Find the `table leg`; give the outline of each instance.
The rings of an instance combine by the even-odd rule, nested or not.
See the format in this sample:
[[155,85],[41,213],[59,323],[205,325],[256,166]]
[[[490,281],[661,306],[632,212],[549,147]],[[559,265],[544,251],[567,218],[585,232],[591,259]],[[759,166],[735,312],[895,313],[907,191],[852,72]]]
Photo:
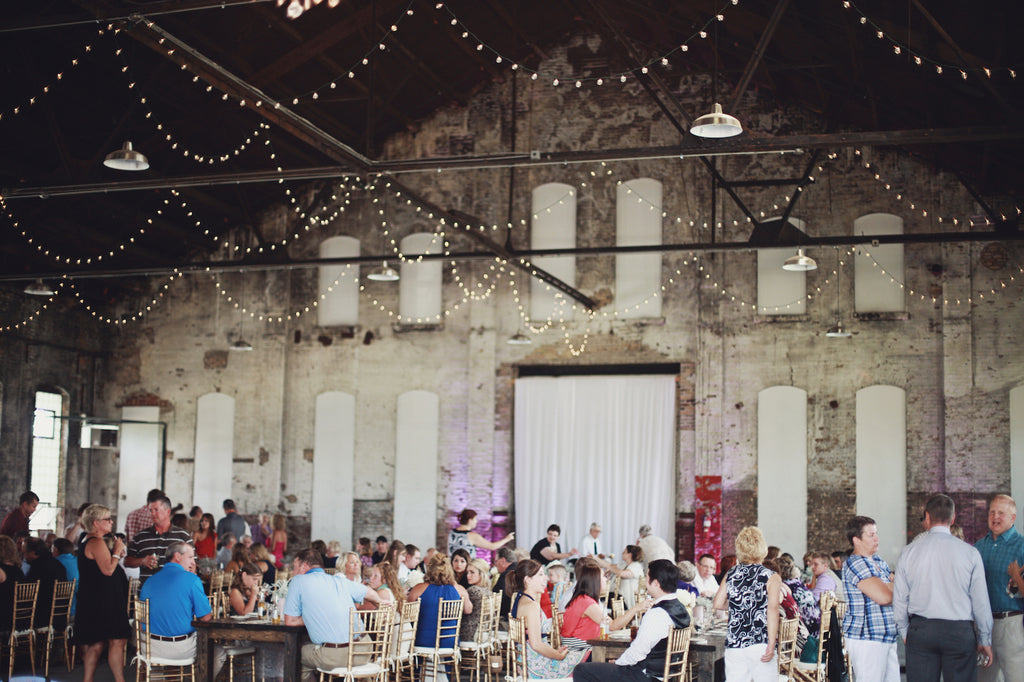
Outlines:
[[284,641],[285,651],[283,677],[283,682],[300,682],[302,678],[301,661],[301,642],[300,633],[296,632],[287,632]]
[[204,628],[197,628],[197,638],[196,643],[197,647],[196,658],[196,677],[199,682],[213,682],[212,674],[213,668],[213,663],[212,658],[213,648],[210,643],[209,631]]

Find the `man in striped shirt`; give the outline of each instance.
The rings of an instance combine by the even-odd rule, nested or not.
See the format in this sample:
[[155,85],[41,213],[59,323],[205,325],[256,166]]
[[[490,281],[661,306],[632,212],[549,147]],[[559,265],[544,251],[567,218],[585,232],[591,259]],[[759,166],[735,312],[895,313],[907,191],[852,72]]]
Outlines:
[[168,561],[167,550],[171,545],[182,542],[192,546],[192,538],[188,531],[171,525],[171,502],[167,497],[163,496],[147,505],[154,521],[152,525],[135,534],[128,546],[125,562],[126,567],[140,567],[140,578],[143,583]]

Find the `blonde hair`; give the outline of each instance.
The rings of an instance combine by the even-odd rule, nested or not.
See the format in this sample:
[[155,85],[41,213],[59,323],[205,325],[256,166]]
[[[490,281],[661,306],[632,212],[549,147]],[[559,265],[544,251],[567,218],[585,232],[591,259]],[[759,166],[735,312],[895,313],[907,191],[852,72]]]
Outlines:
[[491,581],[490,568],[484,560],[479,558],[474,558],[469,562],[469,566],[471,566],[477,570],[481,577],[481,581],[480,585],[487,588],[491,588]]
[[274,562],[266,546],[260,543],[254,543],[250,550],[256,560],[268,562]]
[[271,525],[273,530],[286,530],[286,519],[284,515],[280,514],[273,514],[272,521]]
[[438,552],[432,557],[426,568],[425,578],[424,579],[426,583],[436,585],[451,585],[455,584],[454,572],[447,555]]
[[82,515],[82,524],[85,531],[91,533],[94,529],[94,524],[102,518],[111,514],[111,510],[103,505],[93,504],[86,508]]
[[762,532],[759,528],[752,526],[748,526],[743,528],[736,537],[735,545],[737,557],[740,562],[748,564],[759,563],[764,560],[768,552],[767,544]]
[[20,559],[15,542],[11,537],[4,535],[0,535],[0,563],[11,565],[20,565]]

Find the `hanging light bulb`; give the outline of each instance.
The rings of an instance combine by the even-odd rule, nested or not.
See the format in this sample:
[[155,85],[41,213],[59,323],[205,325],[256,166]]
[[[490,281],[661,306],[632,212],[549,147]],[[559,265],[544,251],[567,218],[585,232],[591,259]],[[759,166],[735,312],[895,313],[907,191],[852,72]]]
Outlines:
[[291,0],[291,1],[286,10],[286,16],[290,19],[296,19],[303,13],[304,9],[300,0]]

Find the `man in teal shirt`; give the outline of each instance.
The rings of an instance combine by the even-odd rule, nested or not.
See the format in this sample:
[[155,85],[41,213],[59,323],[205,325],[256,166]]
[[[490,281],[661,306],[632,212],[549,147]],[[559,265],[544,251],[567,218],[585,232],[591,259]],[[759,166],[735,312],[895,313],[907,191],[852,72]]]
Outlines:
[[988,524],[989,532],[974,545],[981,555],[984,566],[989,599],[993,613],[993,630],[992,639],[993,661],[989,668],[979,670],[979,682],[995,682],[1001,669],[1005,682],[1024,682],[1024,625],[1022,621],[1024,582],[1021,572],[1024,561],[1024,538],[1014,527],[1016,516],[1016,504],[1010,496],[1001,494],[994,497],[989,504]]

